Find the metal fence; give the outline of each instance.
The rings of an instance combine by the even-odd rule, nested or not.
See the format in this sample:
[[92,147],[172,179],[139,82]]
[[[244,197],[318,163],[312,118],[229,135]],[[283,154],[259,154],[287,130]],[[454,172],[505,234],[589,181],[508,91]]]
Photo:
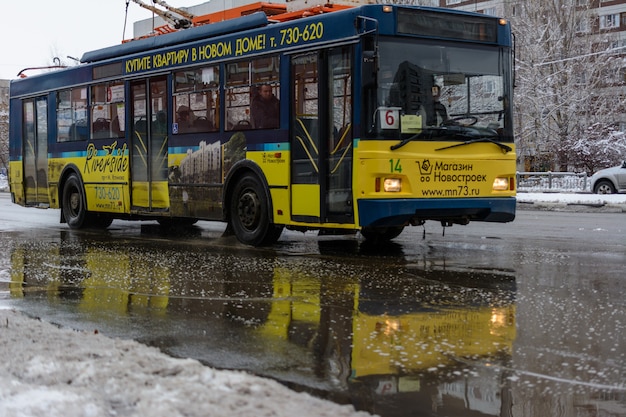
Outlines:
[[517,188],[519,191],[536,192],[543,192],[547,191],[558,192],[589,192],[589,179],[586,173],[560,172],[517,172]]

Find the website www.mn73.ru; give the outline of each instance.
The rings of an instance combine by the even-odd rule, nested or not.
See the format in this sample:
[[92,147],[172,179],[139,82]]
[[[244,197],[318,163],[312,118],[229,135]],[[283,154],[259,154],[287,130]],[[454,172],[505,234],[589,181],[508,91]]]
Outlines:
[[421,190],[422,196],[429,197],[455,197],[476,196],[480,195],[480,188],[471,188],[466,185],[460,185],[455,188],[441,189],[427,189]]

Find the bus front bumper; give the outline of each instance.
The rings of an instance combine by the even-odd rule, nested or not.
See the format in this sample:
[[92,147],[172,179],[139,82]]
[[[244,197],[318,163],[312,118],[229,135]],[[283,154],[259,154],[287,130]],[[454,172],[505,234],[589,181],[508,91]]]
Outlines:
[[431,220],[454,223],[465,224],[471,221],[504,222],[509,222],[515,219],[516,197],[503,197],[501,198],[475,198],[441,199],[362,199],[358,200],[359,223],[361,227],[381,227],[398,226],[410,224],[421,224],[427,220]]

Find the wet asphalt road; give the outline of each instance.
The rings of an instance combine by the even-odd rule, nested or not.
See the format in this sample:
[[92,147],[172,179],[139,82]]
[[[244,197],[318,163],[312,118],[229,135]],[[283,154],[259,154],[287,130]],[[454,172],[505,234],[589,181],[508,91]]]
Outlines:
[[73,231],[58,223],[58,211],[29,209],[11,205],[7,195],[0,194],[0,303],[61,325],[142,341],[175,356],[192,357],[216,368],[238,369],[279,380],[293,388],[387,416],[626,416],[626,214],[519,211],[516,221],[505,225],[476,223],[444,229],[434,223],[405,230],[390,246],[371,247],[357,236],[337,237],[285,232],[280,242],[271,248],[252,248],[241,245],[232,237],[222,237],[224,224],[203,222],[188,230],[164,234],[156,223],[115,222],[107,232]]

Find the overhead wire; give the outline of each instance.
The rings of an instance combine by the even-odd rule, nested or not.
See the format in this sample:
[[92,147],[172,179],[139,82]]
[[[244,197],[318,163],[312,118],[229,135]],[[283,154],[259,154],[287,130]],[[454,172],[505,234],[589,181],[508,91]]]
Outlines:
[[128,16],[128,10],[130,2],[130,0],[126,0],[125,16],[124,20],[123,33],[122,38],[122,42],[125,38],[125,34],[127,22]]

